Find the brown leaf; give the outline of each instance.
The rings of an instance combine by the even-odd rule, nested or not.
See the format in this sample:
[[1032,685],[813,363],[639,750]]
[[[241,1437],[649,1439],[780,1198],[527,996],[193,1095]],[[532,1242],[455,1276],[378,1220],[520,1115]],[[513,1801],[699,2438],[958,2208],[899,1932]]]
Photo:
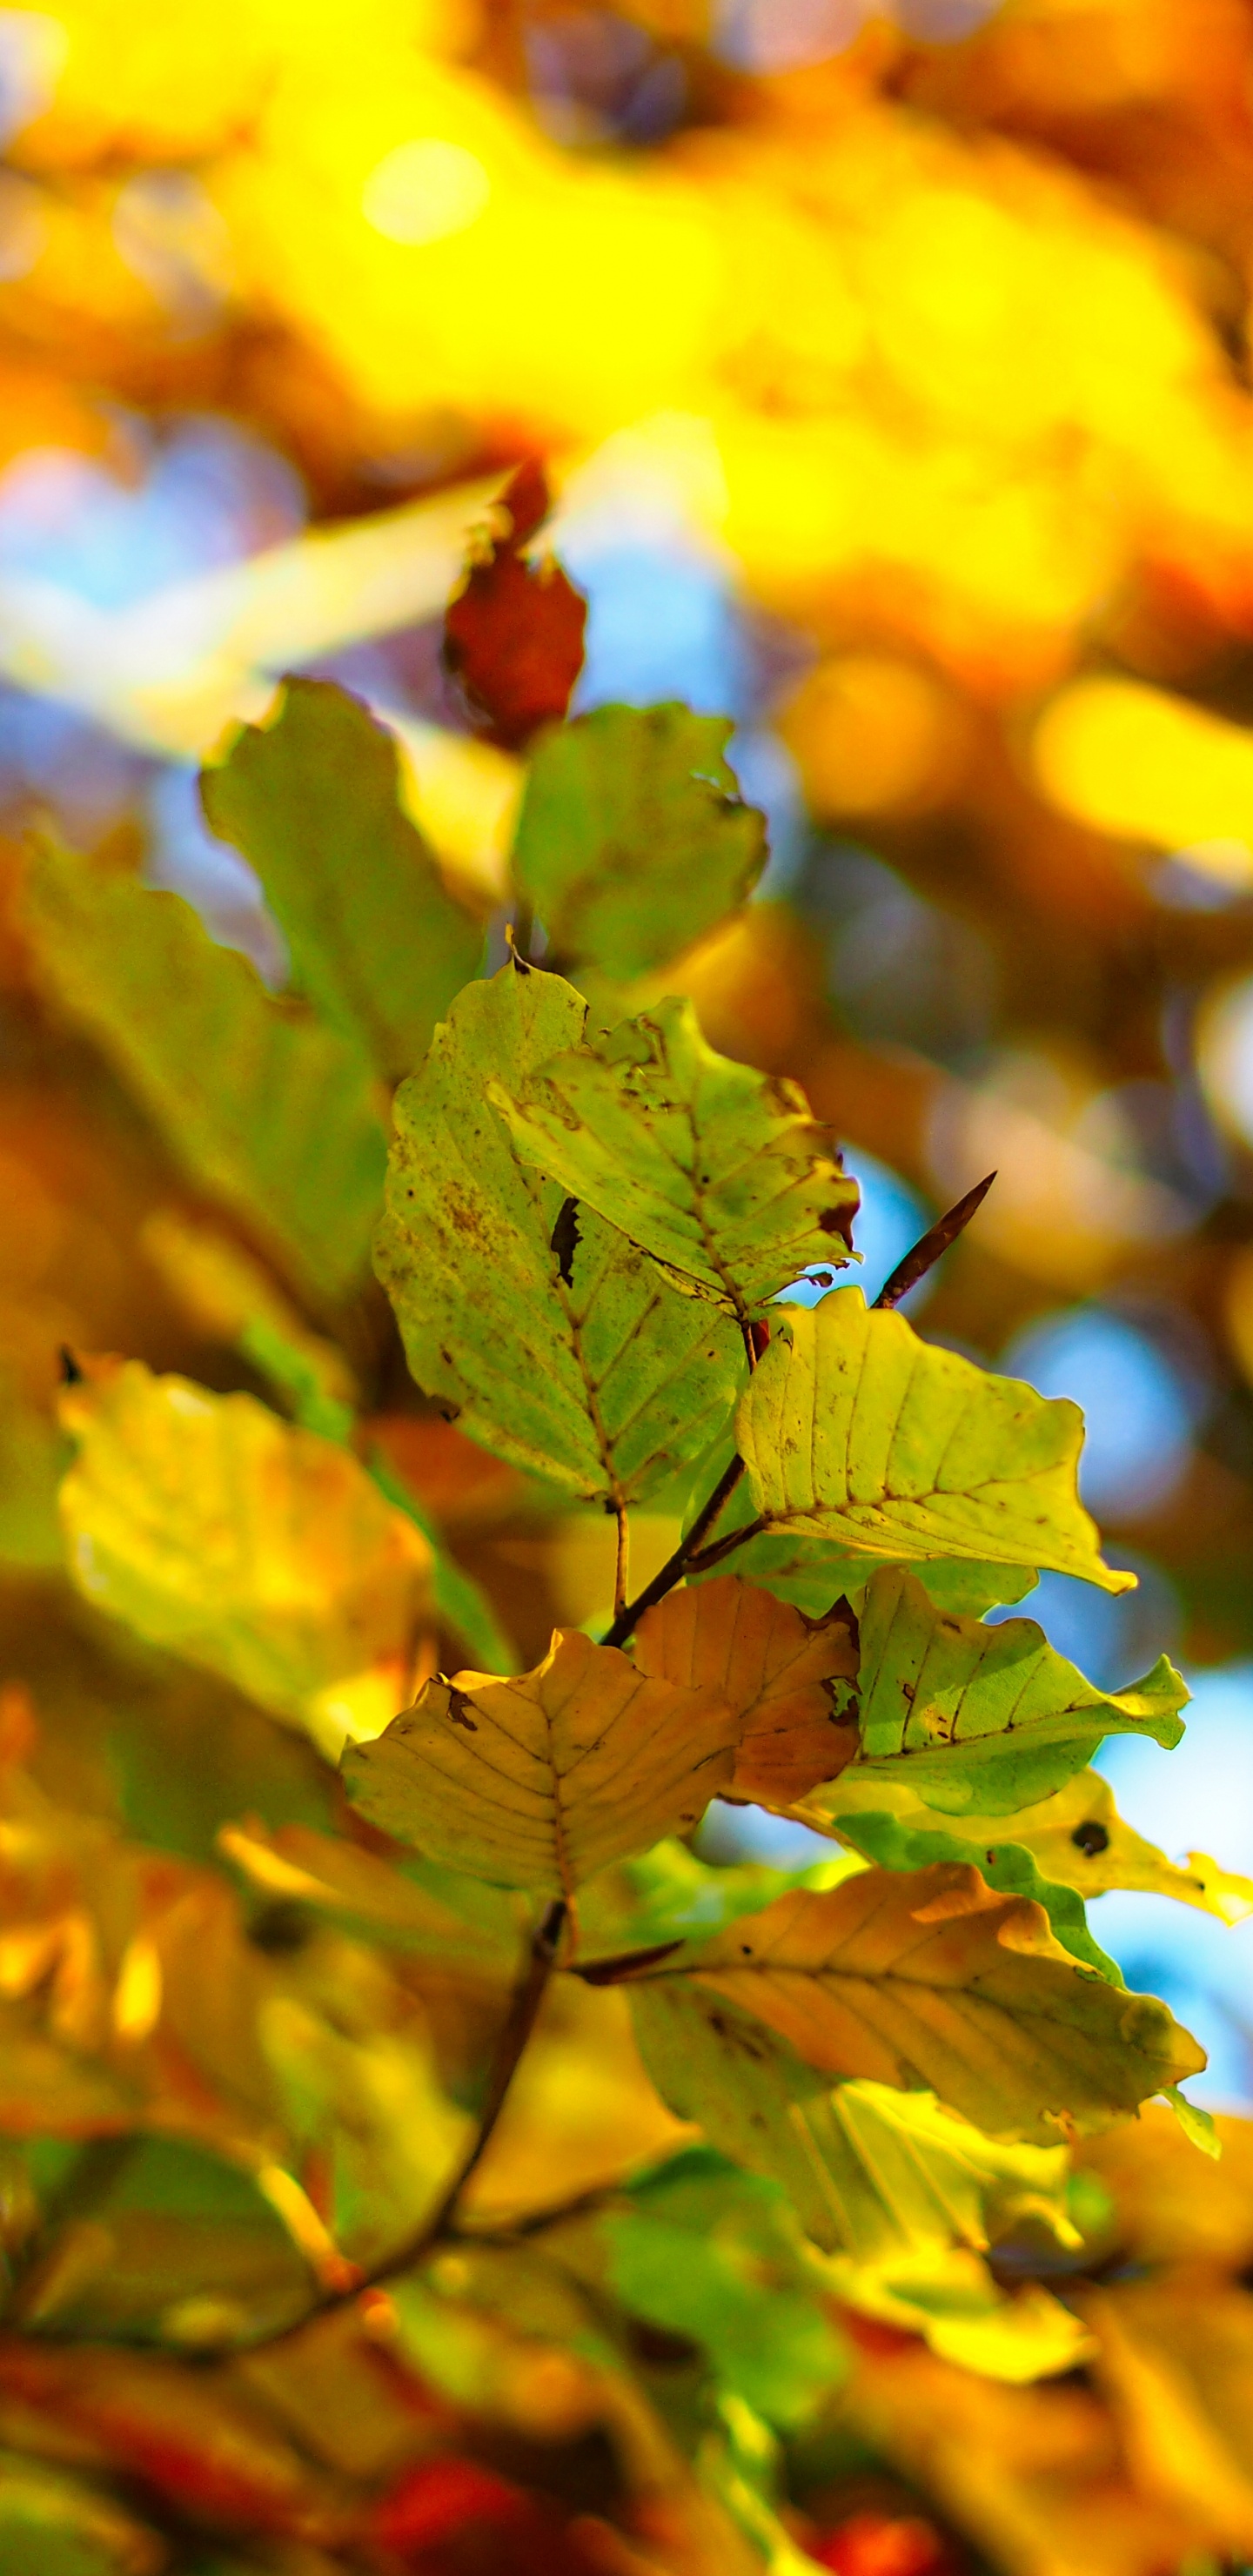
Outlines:
[[547,514],[548,492],[543,466],[531,459],[518,469],[501,499],[511,521],[509,536],[497,539],[485,559],[473,564],[464,587],[447,610],[443,658],[459,680],[472,709],[499,745],[519,748],[543,724],[563,718],[582,664],[586,602],[552,558],[532,564],[521,551]]
[[640,1670],[655,1677],[719,1691],[742,1728],[729,1795],[783,1805],[836,1776],[858,1752],[857,1720],[840,1715],[841,1694],[831,1684],[856,1680],[858,1665],[856,1625],[845,1603],[818,1622],[738,1576],[725,1576],[693,1588],[675,1590],[645,1614],[638,1631],[634,1658]]

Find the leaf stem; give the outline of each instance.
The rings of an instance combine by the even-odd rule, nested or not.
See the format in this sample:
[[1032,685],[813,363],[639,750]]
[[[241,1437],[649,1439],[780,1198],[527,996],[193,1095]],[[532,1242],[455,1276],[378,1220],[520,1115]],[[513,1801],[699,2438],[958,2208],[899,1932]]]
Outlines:
[[[700,1555],[702,1542],[744,1474],[744,1461],[737,1455],[732,1459],[699,1512],[684,1540],[635,1600],[616,1612],[614,1622],[602,1642],[608,1646],[622,1646],[631,1636],[643,1613],[670,1592]],[[727,1552],[754,1532],[748,1528],[731,1534],[729,1543],[720,1543],[719,1553]]]
[[620,1503],[615,1506],[617,1538],[615,1571],[614,1616],[616,1621],[622,1616],[626,1607],[630,1541],[629,1518],[626,1506]]
[[531,950],[534,931],[534,909],[528,898],[519,895],[512,927],[512,939],[514,952],[526,966],[532,964]]

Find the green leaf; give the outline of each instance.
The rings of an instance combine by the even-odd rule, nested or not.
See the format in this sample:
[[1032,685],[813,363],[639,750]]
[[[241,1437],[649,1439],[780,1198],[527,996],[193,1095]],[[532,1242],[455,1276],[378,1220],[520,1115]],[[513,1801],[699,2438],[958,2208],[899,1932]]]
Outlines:
[[632,2316],[703,2346],[716,2380],[740,2396],[769,2423],[781,2429],[802,2422],[844,2375],[844,2355],[823,2309],[824,2281],[810,2261],[782,2191],[764,2177],[740,2171],[709,2148],[689,2148],[631,2187],[626,2206],[612,2207],[598,2224],[606,2245],[610,2288]]
[[[795,2064],[836,2076],[927,2090],[989,2134],[1051,2143],[1061,2134],[1086,2133],[1201,2067],[1204,2052],[1176,2025],[1164,2004],[1128,1995],[1081,1969],[1054,1939],[1042,1912],[1024,1901],[989,1890],[975,1868],[940,1867],[905,1875],[869,1869],[827,1893],[794,1893],[698,1948],[683,1948],[634,1977],[627,1985],[648,2066],[672,2106],[704,2121],[694,2089],[697,2061],[715,2061],[726,2010],[737,2014],[736,2063],[753,2076],[753,2048],[771,2042],[763,2057],[771,2083],[795,2081]],[[657,2067],[691,2049],[681,2102]],[[785,2047],[794,2063],[789,2079],[777,2046]]]
[[580,1035],[586,1005],[564,980],[510,963],[490,982],[472,985],[457,999],[422,1068],[397,1094],[384,1223],[376,1247],[377,1270],[397,1312],[412,1374],[425,1391],[456,1408],[463,1429],[499,1456],[592,1502],[644,1503],[708,1445],[743,1381],[743,1349],[730,1322],[674,1292],[614,1226],[535,1175],[514,1154],[506,1127],[483,1098],[495,1079],[520,1091],[538,1065]]
[[0,2576],[78,2576],[160,2576],[170,2563],[164,2540],[111,2494],[64,2470],[11,2452],[0,2454]]
[[521,1158],[615,1224],[694,1294],[722,1303],[744,1324],[783,1287],[805,1274],[828,1280],[849,1258],[848,1235],[858,1193],[796,1084],[720,1057],[704,1042],[690,1001],[672,999],[517,1078],[491,1082],[488,1095],[507,1122]]
[[813,1308],[787,1310],[738,1408],[737,1434],[755,1506],[769,1529],[830,1539],[881,1562],[959,1558],[1052,1568],[1118,1593],[1134,1586],[1135,1577],[1103,1565],[1095,1526],[1078,1500],[1076,1475],[1083,1419],[1071,1401],[1043,1399],[1024,1383],[988,1374],[957,1353],[922,1342],[899,1312],[867,1310],[861,1289],[850,1288],[825,1297]]
[[223,764],[202,772],[201,799],[211,832],[238,848],[256,872],[289,946],[293,983],[330,1025],[367,1056],[380,1076],[394,1079],[420,1063],[438,1021],[461,986],[479,971],[482,930],[446,891],[433,856],[399,801],[396,740],[354,697],[330,682],[289,677],[275,714],[261,727],[246,725],[236,734]]
[[245,957],[212,941],[189,903],[46,844],[34,852],[20,898],[22,922],[32,944],[37,975],[57,1008],[90,1036],[152,1118],[188,1179],[239,1215],[289,1272],[322,1296],[344,1297],[360,1282],[384,1182],[386,1139],[365,1059],[301,1005],[272,998]]
[[927,1807],[949,1814],[1007,1815],[1047,1797],[1090,1761],[1104,1736],[1122,1731],[1144,1734],[1171,1749],[1184,1733],[1178,1711],[1191,1695],[1164,1655],[1144,1680],[1119,1692],[1104,1694],[1051,1648],[1039,1626],[1019,1618],[991,1626],[934,1608],[920,1582],[903,1567],[876,1572],[867,1589],[861,1613],[858,1691],[861,1750],[852,1767],[863,1776],[905,1780]]
[[507,1681],[469,1672],[427,1683],[417,1702],[372,1743],[351,1747],[342,1765],[348,1796],[369,1821],[447,1867],[544,1896],[569,1896],[577,1885],[632,1851],[644,1850],[667,1832],[695,1824],[715,1790],[731,1777],[736,1739],[736,1723],[718,1694],[640,1675],[625,1656],[574,1631],[555,1634],[549,1654],[537,1669]]
[[405,1696],[414,1642],[429,1609],[430,1551],[410,1520],[392,1508],[351,1452],[280,1419],[246,1393],[217,1396],[178,1376],[155,1377],[140,1362],[128,1362],[66,1390],[61,1412],[79,1447],[60,1490],[69,1571],[83,1595],[146,1639],[226,1678],[274,1715],[306,1729],[333,1759],[349,1731],[378,1731]]
[[680,703],[642,707],[606,705],[542,736],[531,757],[513,852],[514,876],[542,919],[554,952],[620,982],[630,982],[664,965],[746,900],[766,863],[765,818],[742,801],[724,753],[734,725],[725,717],[694,714]]

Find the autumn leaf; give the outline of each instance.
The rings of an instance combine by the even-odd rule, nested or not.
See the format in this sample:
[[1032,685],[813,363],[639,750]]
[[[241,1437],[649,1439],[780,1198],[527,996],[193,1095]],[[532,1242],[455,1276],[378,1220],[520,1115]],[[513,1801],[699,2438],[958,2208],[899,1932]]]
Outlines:
[[849,1231],[858,1193],[796,1083],[728,1061],[706,1044],[689,1001],[673,999],[513,1079],[490,1082],[487,1094],[507,1123],[520,1157],[617,1226],[690,1292],[725,1305],[743,1326],[777,1292],[804,1274],[827,1280],[849,1259]]
[[289,946],[293,983],[334,1030],[368,1056],[379,1076],[395,1079],[419,1063],[453,996],[477,970],[482,950],[482,930],[445,890],[434,858],[400,803],[396,740],[348,693],[330,682],[289,677],[275,715],[237,733],[222,764],[201,773],[201,799],[211,832],[238,848],[256,872]]
[[[1041,1906],[1062,1949],[1116,1986],[1123,1983],[1121,1969],[1095,1942],[1081,1896],[1042,1871],[1035,1852],[1018,1838],[1020,1819],[940,1817],[909,1789],[867,1771],[857,1770],[840,1775],[847,1788],[824,1799],[820,1791],[797,1803],[790,1812],[812,1830],[837,1834],[840,1842],[882,1868],[915,1871],[940,1863],[974,1861],[988,1885],[1001,1893],[1025,1897]],[[1039,1813],[1055,1802],[1045,1800]]]
[[582,664],[586,601],[551,557],[533,563],[523,551],[547,514],[550,499],[543,467],[531,459],[518,468],[498,504],[509,519],[508,534],[492,539],[482,559],[473,563],[464,584],[446,613],[444,647],[445,666],[458,678],[473,712],[483,721],[492,739],[510,750],[522,746],[541,725],[563,718]]
[[1235,1925],[1253,1912],[1253,1879],[1226,1871],[1205,1854],[1189,1853],[1184,1864],[1175,1862],[1131,1828],[1119,1814],[1112,1788],[1099,1774],[1085,1770],[1055,1794],[1006,1818],[946,1817],[946,1829],[966,1846],[1011,1841],[1030,1853],[1043,1876],[1090,1898],[1113,1889],[1164,1895]]
[[[795,1892],[698,1949],[678,1951],[632,1980],[629,1990],[649,2068],[674,2107],[700,2119],[689,2077],[674,2077],[689,2045],[715,2058],[724,2006],[737,2015],[737,2063],[751,2072],[754,2034],[761,2026],[797,2061],[827,2077],[863,2077],[908,2088],[925,2088],[989,2134],[1044,2142],[1099,2126],[1204,2065],[1203,2053],[1152,1998],[1125,1995],[1080,1969],[1055,1941],[1040,1908],[990,1891],[975,1868],[949,1866],[912,1873],[862,1871],[829,1893]],[[786,2068],[771,2049],[772,2083],[785,2082]]]
[[397,1094],[385,1218],[376,1247],[377,1270],[396,1310],[412,1374],[425,1392],[457,1408],[462,1428],[506,1460],[593,1502],[643,1503],[706,1447],[733,1404],[745,1370],[740,1339],[728,1320],[676,1294],[617,1228],[518,1161],[506,1128],[483,1098],[495,1079],[518,1090],[547,1056],[579,1038],[587,1006],[563,980],[512,964],[458,996],[421,1069]]
[[778,1325],[740,1404],[737,1429],[754,1505],[768,1528],[834,1539],[873,1560],[990,1559],[1077,1575],[1115,1593],[1132,1587],[1134,1576],[1104,1566],[1094,1525],[1077,1498],[1076,1471],[1083,1430],[1080,1410],[1066,1399],[1045,1400],[1021,1382],[987,1373],[956,1352],[921,1342],[901,1314],[868,1310],[860,1288],[825,1296],[813,1309],[791,1308]]
[[410,1520],[389,1505],[351,1452],[280,1419],[246,1393],[217,1396],[180,1377],[156,1377],[137,1361],[66,1390],[63,1416],[79,1447],[61,1488],[61,1514],[71,1575],[85,1597],[147,1639],[223,1676],[273,1714],[308,1731],[332,1759],[352,1729],[378,1730],[406,1693],[416,1645],[430,1612],[430,1550]]
[[56,1010],[93,1040],[150,1116],[188,1180],[238,1214],[293,1277],[324,1297],[343,1297],[360,1282],[381,1197],[387,1145],[366,1059],[303,1006],[271,997],[248,959],[212,940],[190,905],[175,893],[147,889],[136,880],[44,843],[33,856],[23,883],[21,909],[38,979]]
[[469,1672],[429,1682],[416,1703],[371,1744],[351,1748],[343,1763],[345,1783],[354,1805],[384,1831],[452,1868],[544,1896],[565,1895],[614,1861],[698,1820],[710,1798],[731,1776],[737,1728],[718,1694],[639,1674],[625,1656],[576,1632],[556,1633],[549,1654],[536,1670],[507,1681]]
[[743,803],[724,751],[734,727],[728,718],[694,714],[683,704],[604,706],[543,737],[531,756],[513,851],[514,877],[542,920],[552,953],[622,984],[643,977],[689,947],[747,899],[767,860],[767,839],[763,815]]
[[1106,1734],[1137,1731],[1171,1749],[1184,1734],[1179,1710],[1190,1694],[1164,1655],[1144,1681],[1104,1694],[1054,1651],[1035,1622],[1014,1618],[992,1626],[935,1609],[918,1578],[899,1567],[874,1574],[859,1617],[858,1721],[860,1729],[859,1772],[889,1780],[900,1777],[929,1807],[948,1813],[1010,1814],[1047,1796],[1090,1760]]
[[783,1805],[833,1777],[858,1750],[856,1722],[843,1713],[858,1666],[854,1624],[849,1613],[836,1610],[817,1623],[759,1588],[730,1575],[692,1590],[675,1590],[645,1614],[636,1637],[635,1660],[641,1672],[718,1691],[742,1729],[729,1795]]

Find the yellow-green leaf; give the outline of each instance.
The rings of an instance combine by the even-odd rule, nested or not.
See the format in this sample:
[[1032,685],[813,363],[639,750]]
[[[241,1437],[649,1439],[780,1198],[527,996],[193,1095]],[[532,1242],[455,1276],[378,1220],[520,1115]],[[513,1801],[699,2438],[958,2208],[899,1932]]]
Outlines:
[[299,1003],[274,999],[244,956],[213,941],[190,905],[174,893],[147,889],[131,877],[45,844],[33,856],[22,887],[21,910],[39,978],[57,1009],[91,1037],[153,1120],[188,1179],[239,1215],[291,1273],[322,1295],[346,1295],[361,1279],[381,1198],[387,1145],[366,1058]]
[[376,1248],[377,1270],[397,1312],[411,1371],[422,1389],[456,1408],[463,1428],[496,1454],[593,1502],[643,1503],[707,1446],[733,1403],[745,1371],[741,1346],[731,1321],[676,1293],[615,1227],[525,1166],[483,1093],[497,1080],[518,1089],[551,1053],[578,1040],[586,1005],[564,980],[513,964],[459,996],[420,1070],[397,1094],[385,1217]]
[[[1165,1895],[1234,1924],[1253,1914],[1253,1879],[1226,1871],[1205,1854],[1189,1853],[1180,1865],[1134,1831],[1119,1815],[1111,1786],[1098,1773],[1086,1771],[1073,1777],[1059,1792],[1011,1817],[949,1817],[945,1826],[985,1867],[985,1851],[1012,1844],[1028,1852],[1043,1877],[1089,1898],[1115,1889]],[[830,1811],[840,1825],[841,1782],[832,1793]],[[875,1797],[868,1783],[850,1794]],[[926,1814],[919,1803],[916,1816],[921,1824]],[[829,1802],[815,1798],[814,1809]]]
[[261,728],[249,725],[236,734],[223,763],[202,773],[201,798],[211,831],[237,847],[254,868],[288,942],[293,982],[332,1027],[367,1054],[380,1076],[395,1078],[417,1066],[453,996],[479,968],[482,930],[446,891],[433,856],[399,801],[396,739],[352,696],[332,683],[299,677],[287,679],[278,709]]
[[351,1730],[377,1731],[407,1694],[415,1646],[429,1615],[430,1550],[410,1521],[390,1506],[351,1452],[279,1419],[247,1394],[215,1395],[178,1376],[157,1377],[131,1361],[66,1391],[62,1414],[79,1447],[61,1488],[61,1511],[72,1578],[88,1599],[147,1639],[227,1678],[271,1713],[306,1728],[332,1759]]
[[868,1310],[859,1288],[828,1294],[815,1307],[787,1309],[740,1403],[737,1432],[755,1506],[769,1530],[812,1534],[879,1561],[991,1560],[1078,1575],[1114,1593],[1129,1589],[1136,1578],[1103,1565],[1095,1526],[1078,1500],[1076,1476],[1083,1417],[1068,1399],[1045,1400],[1024,1383],[985,1372],[957,1353],[923,1343],[897,1312]]
[[1120,1692],[1102,1693],[1050,1647],[1039,1625],[1022,1618],[991,1625],[934,1608],[921,1582],[902,1567],[875,1573],[861,1608],[858,1692],[860,1747],[856,1768],[865,1776],[904,1780],[930,1809],[1001,1817],[1046,1797],[1090,1761],[1105,1734],[1141,1732],[1170,1749],[1184,1733],[1179,1711],[1190,1694],[1164,1655],[1144,1680]]
[[349,1796],[370,1821],[450,1868],[547,1896],[565,1895],[614,1861],[696,1823],[710,1797],[732,1774],[737,1727],[720,1695],[641,1675],[625,1656],[574,1631],[555,1635],[549,1654],[536,1670],[505,1681],[470,1672],[428,1683],[416,1703],[372,1743],[351,1748],[342,1765]]
[[690,1002],[671,998],[606,1035],[596,1034],[516,1081],[494,1080],[488,1095],[507,1122],[521,1158],[596,1210],[662,1264],[694,1294],[714,1299],[744,1321],[802,1273],[828,1281],[849,1258],[848,1236],[859,1193],[796,1083],[723,1059],[704,1041]]
[[719,1692],[741,1729],[730,1795],[782,1805],[833,1777],[857,1751],[857,1726],[845,1713],[857,1661],[854,1622],[845,1610],[817,1623],[758,1587],[731,1575],[690,1590],[677,1588],[645,1614],[636,1637],[635,1661],[642,1672]]
[[833,2291],[842,2303],[885,2324],[921,2335],[934,2353],[972,2372],[1016,2386],[1074,2370],[1093,2359],[1097,2340],[1081,2321],[1042,2285],[1030,2282],[1009,2295],[984,2260],[962,2247],[935,2245],[870,2261],[834,2256],[828,2266]]
[[514,875],[542,919],[555,953],[622,983],[662,967],[746,899],[766,863],[765,818],[743,802],[724,754],[733,726],[726,717],[695,714],[680,703],[645,707],[607,705],[543,735],[531,756],[513,853]]
[[[701,2031],[716,2038],[728,2005],[743,2024],[738,2048],[764,2028],[800,2061],[827,2077],[862,2077],[905,2088],[925,2088],[989,2134],[1047,2142],[1102,2125],[1205,2064],[1202,2051],[1154,1999],[1126,1995],[1078,1967],[1056,1941],[1039,1906],[993,1892],[972,1867],[948,1866],[907,1874],[868,1869],[827,1893],[793,1892],[699,1948],[683,1948],[644,1973],[628,1990],[647,2016],[669,2015],[673,2049]],[[704,2116],[689,2097],[687,2115]]]

